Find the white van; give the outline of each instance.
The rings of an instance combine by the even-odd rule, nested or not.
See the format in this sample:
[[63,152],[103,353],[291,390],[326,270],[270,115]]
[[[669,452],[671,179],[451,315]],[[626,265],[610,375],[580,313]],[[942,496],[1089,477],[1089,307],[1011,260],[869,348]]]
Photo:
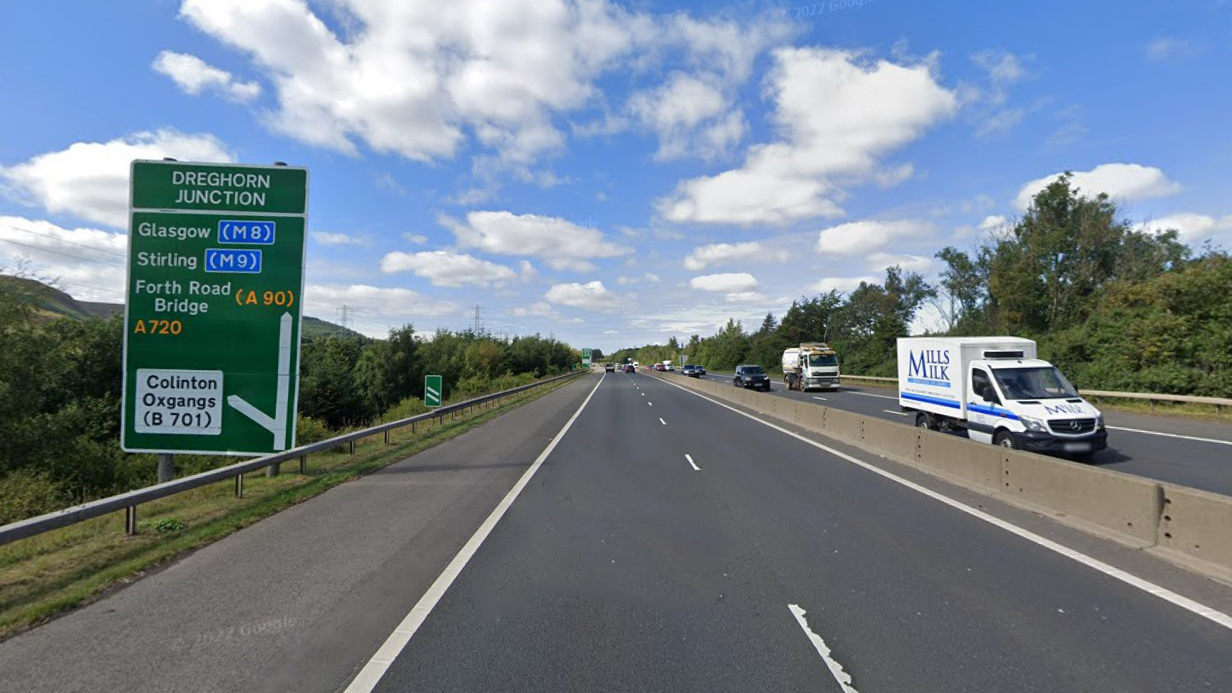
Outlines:
[[1013,337],[965,337],[957,338],[898,338],[897,351],[900,408],[915,413],[916,426],[932,429],[965,429],[971,439],[1004,447],[1081,456],[1092,454],[1107,447],[1107,433],[1101,412],[1083,399],[1054,365],[1036,358],[1036,344],[1033,340]]

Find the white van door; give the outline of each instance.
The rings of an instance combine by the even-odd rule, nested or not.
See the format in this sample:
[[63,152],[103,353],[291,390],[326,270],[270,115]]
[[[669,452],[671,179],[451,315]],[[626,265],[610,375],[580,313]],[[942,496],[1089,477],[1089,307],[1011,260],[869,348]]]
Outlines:
[[973,367],[968,379],[968,392],[966,392],[968,437],[973,440],[991,445],[994,430],[995,418],[991,413],[992,409],[992,402],[996,397],[995,390],[988,372],[984,368]]

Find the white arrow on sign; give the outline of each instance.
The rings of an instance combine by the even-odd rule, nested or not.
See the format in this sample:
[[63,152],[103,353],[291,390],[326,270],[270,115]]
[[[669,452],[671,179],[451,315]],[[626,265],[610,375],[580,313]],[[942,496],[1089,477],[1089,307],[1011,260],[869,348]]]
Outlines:
[[292,315],[284,312],[280,322],[279,352],[277,373],[276,412],[275,417],[270,417],[237,395],[232,395],[227,398],[228,404],[273,434],[273,451],[281,451],[286,449],[288,400],[290,376],[291,337]]

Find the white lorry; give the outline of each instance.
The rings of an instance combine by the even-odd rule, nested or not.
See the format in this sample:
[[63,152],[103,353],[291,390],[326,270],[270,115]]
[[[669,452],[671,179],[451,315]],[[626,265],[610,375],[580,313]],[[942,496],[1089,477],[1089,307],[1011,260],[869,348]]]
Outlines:
[[1102,413],[1083,399],[1053,364],[1037,359],[1036,343],[1029,339],[1010,337],[963,337],[955,338],[898,338],[897,353],[900,408],[915,413],[915,425],[933,430],[967,429],[968,438],[1009,448],[1087,456],[1107,447],[1107,434]]
[[785,386],[790,390],[794,389],[804,391],[814,388],[838,389],[840,382],[839,365],[836,352],[825,343],[813,342],[806,342],[797,347],[788,348],[784,352],[781,360]]

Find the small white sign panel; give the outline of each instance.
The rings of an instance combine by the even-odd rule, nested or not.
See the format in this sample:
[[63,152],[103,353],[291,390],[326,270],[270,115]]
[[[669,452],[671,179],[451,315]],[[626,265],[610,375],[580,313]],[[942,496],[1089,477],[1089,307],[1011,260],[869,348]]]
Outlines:
[[138,433],[203,435],[221,435],[223,387],[223,370],[185,370],[137,369],[135,429]]

